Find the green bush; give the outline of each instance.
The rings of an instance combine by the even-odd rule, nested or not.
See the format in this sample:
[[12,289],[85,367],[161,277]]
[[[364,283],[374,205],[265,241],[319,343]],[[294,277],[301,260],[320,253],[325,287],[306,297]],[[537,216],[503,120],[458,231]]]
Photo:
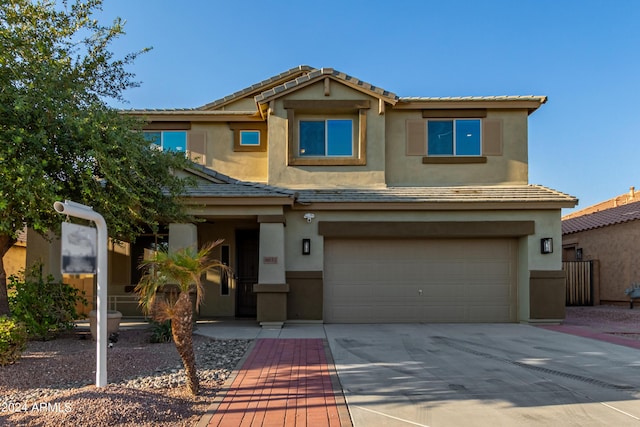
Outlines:
[[21,276],[10,276],[8,285],[10,309],[13,317],[25,325],[30,339],[52,339],[63,330],[72,329],[74,320],[80,318],[76,308],[76,302],[87,303],[83,292],[69,285],[57,281],[50,275],[43,279],[41,264],[36,264],[27,272],[22,271]]
[[151,321],[151,335],[150,339],[151,343],[167,343],[172,341],[171,320],[166,321],[162,322]]
[[18,360],[26,346],[27,336],[27,332],[25,326],[19,322],[6,316],[0,316],[0,366],[11,364]]

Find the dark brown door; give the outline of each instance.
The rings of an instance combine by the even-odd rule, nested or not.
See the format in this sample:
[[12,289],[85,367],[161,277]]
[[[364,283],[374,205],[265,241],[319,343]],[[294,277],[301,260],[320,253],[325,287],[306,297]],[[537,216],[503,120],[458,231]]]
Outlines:
[[259,230],[236,230],[237,263],[236,270],[237,279],[236,281],[237,287],[236,316],[241,317],[256,317],[257,300],[256,295],[253,291],[253,285],[258,283],[259,238]]

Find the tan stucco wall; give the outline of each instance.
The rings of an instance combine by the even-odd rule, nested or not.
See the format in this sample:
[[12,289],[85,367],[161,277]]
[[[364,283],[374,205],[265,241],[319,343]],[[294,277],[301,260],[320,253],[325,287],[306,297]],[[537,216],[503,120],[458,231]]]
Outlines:
[[7,277],[14,275],[18,275],[21,271],[25,269],[26,265],[26,255],[27,249],[24,243],[15,243],[9,250],[5,255],[3,259],[4,266]]
[[[331,96],[324,96],[324,82],[319,82],[280,99],[276,100],[274,111],[269,117],[268,125],[269,139],[269,173],[268,184],[293,188],[334,187],[367,187],[384,185],[384,154],[385,116],[378,114],[377,99],[335,82],[331,82]],[[370,100],[371,108],[367,110],[366,149],[367,153],[366,157],[367,163],[363,166],[287,166],[287,130],[289,125],[287,119],[287,111],[283,106],[283,100]],[[358,126],[358,122],[354,122],[354,126]]]
[[[528,110],[488,110],[486,119],[501,119],[503,124],[503,152],[501,156],[487,156],[487,162],[476,164],[422,164],[422,156],[406,156],[406,119],[422,119],[421,110],[395,110],[388,104],[383,115],[378,112],[378,99],[370,96],[332,80],[330,84],[330,96],[324,96],[324,81],[319,81],[275,100],[267,118],[267,152],[233,152],[233,132],[227,123],[192,123],[192,131],[205,131],[207,144],[206,165],[222,173],[239,179],[295,188],[326,187],[374,187],[384,185],[408,186],[413,185],[441,186],[497,184],[526,184],[528,180]],[[372,107],[367,110],[366,151],[366,166],[288,166],[288,127],[296,125],[287,121],[287,110],[282,106],[286,100],[369,100]],[[227,110],[256,110],[254,99],[243,99],[223,108]]]
[[57,280],[61,280],[61,247],[60,240],[52,238],[51,244],[39,234],[29,228],[27,231],[27,238],[28,246],[26,260],[26,265],[30,266],[37,262],[42,263],[42,272],[45,277],[50,274]]
[[638,255],[640,248],[640,225],[639,221],[634,221],[572,234],[565,236],[565,241],[575,243],[577,248],[582,248],[584,261],[598,260],[600,267],[599,281],[600,299],[601,305],[613,302],[621,302],[628,303],[629,299],[624,292],[633,283],[640,283],[640,259]]
[[207,148],[206,158],[206,166],[223,174],[239,179],[250,181],[263,182],[267,182],[267,152],[234,152],[234,134],[227,123],[194,123],[191,130],[205,131]]
[[386,128],[386,177],[388,185],[407,186],[413,185],[422,186],[474,185],[489,184],[526,184],[528,179],[527,134],[527,110],[508,111],[504,110],[488,110],[487,119],[501,119],[503,123],[503,156],[487,156],[487,163],[471,164],[422,164],[423,156],[406,156],[406,119],[418,120],[422,118],[421,111],[394,110],[388,109],[386,116],[387,121]]
[[220,110],[225,111],[257,111],[257,107],[253,97],[248,97],[246,98],[242,98],[228,104],[221,108]]

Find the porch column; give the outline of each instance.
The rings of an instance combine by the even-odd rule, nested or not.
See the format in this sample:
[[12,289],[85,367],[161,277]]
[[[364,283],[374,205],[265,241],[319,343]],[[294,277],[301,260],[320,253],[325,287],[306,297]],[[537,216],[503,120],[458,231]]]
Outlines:
[[289,287],[285,279],[285,246],[284,216],[276,215],[266,215],[257,217],[260,224],[259,259],[258,284],[254,285],[254,291],[257,297],[257,319],[263,327],[281,327],[287,317],[287,295]]

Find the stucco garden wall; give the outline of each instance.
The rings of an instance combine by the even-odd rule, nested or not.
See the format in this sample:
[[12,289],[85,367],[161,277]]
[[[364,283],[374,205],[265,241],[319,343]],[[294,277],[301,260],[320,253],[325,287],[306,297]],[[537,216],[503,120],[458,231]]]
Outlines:
[[629,303],[624,291],[634,283],[640,283],[640,224],[636,221],[575,233],[565,236],[565,241],[575,243],[577,248],[582,248],[582,260],[586,261],[593,260],[599,260],[600,304],[621,303]]

